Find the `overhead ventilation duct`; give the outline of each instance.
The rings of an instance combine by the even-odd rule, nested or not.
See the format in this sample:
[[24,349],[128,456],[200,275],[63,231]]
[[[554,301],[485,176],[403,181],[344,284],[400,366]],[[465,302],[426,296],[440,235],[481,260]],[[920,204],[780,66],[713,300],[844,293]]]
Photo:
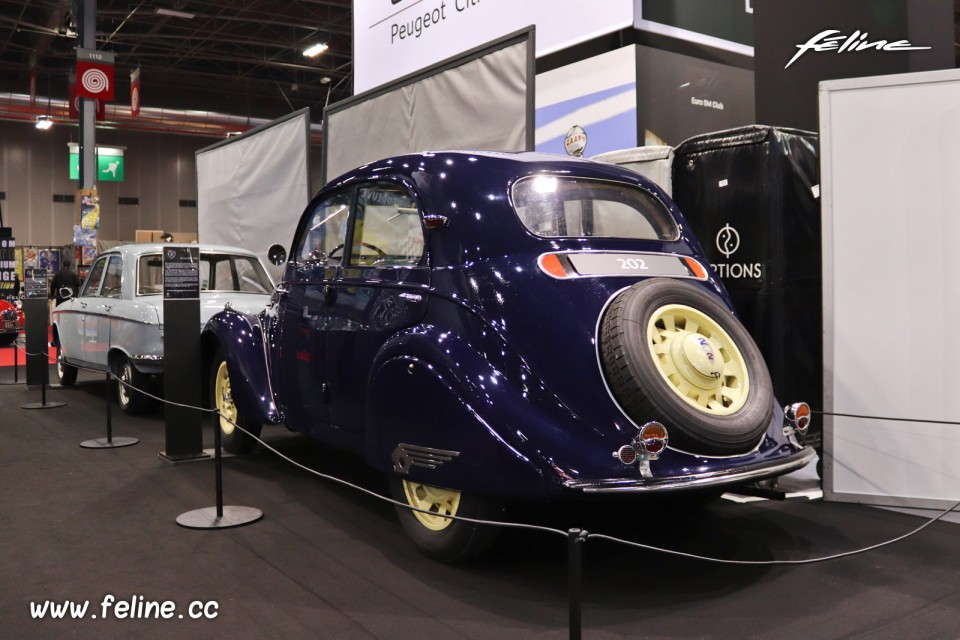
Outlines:
[[[205,111],[142,107],[137,117],[131,117],[129,105],[107,104],[105,119],[97,122],[97,127],[103,129],[118,129],[221,138],[239,134],[269,122],[270,120]],[[69,106],[67,100],[36,98],[32,107],[29,94],[0,93],[0,120],[35,123],[40,116],[49,116],[55,124],[77,125],[76,121],[69,118]],[[322,142],[322,125],[311,124],[310,143],[319,146]]]

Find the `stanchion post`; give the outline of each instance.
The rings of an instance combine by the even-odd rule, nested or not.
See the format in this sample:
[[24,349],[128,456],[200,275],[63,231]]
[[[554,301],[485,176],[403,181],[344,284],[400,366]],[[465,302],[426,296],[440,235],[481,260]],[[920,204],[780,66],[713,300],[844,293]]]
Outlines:
[[97,449],[106,449],[126,447],[134,445],[138,443],[140,439],[133,437],[119,437],[114,439],[112,435],[112,378],[110,372],[107,372],[105,382],[106,420],[107,434],[106,438],[95,439],[84,441],[80,443],[80,448]]
[[222,466],[220,414],[215,412],[214,433],[216,488],[216,506],[198,509],[181,514],[176,520],[177,524],[183,527],[193,529],[218,529],[241,526],[255,522],[263,517],[262,511],[252,507],[230,505],[224,507],[222,495]]
[[[46,397],[46,392],[49,376],[49,357],[46,352],[43,355],[45,363],[41,375],[40,373],[41,403],[30,403],[20,406],[24,409],[48,409],[66,406],[66,402],[52,402],[48,403]],[[32,354],[28,353],[29,358]]]
[[112,445],[112,389],[110,372],[105,374],[106,380],[105,390],[106,410],[107,442]]
[[15,340],[10,346],[13,350],[14,354],[13,359],[14,373],[14,377],[13,381],[0,381],[0,385],[14,385],[19,384],[18,375],[19,366],[18,359],[19,349]]
[[219,412],[215,414],[214,427],[215,468],[216,490],[216,517],[219,519],[223,517],[222,473],[221,429],[219,422]]
[[569,600],[569,640],[581,640],[582,628],[581,610],[582,605],[581,588],[582,574],[581,563],[582,545],[586,540],[586,531],[574,528],[568,530],[568,578]]

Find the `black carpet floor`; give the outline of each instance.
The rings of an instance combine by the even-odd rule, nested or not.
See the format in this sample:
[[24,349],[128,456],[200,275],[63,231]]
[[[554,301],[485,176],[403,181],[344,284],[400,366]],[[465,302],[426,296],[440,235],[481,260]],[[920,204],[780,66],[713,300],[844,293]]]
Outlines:
[[[65,408],[30,411],[19,407],[39,400],[40,392],[20,386],[0,386],[0,638],[195,638],[560,639],[568,637],[566,540],[558,535],[506,529],[489,555],[469,564],[447,567],[422,558],[405,537],[390,505],[313,476],[264,450],[224,460],[224,502],[263,509],[264,519],[246,527],[215,531],[187,530],[175,524],[178,514],[215,504],[213,462],[172,465],[157,458],[164,446],[163,412],[133,419],[113,410],[113,435],[139,437],[137,446],[111,450],[82,450],[79,442],[105,436],[104,381],[82,374],[76,389],[50,389],[48,399],[68,402]],[[879,639],[960,638],[960,525],[938,522],[911,539],[861,555],[813,564],[768,567],[719,565],[592,540],[583,545],[583,637],[588,639],[637,638]],[[574,526],[694,554],[741,560],[803,559],[848,551],[896,537],[923,523],[919,517],[857,505],[797,500],[740,504],[722,500],[701,508],[669,502],[612,501],[588,505],[512,505],[510,519],[564,529]],[[386,494],[386,482],[354,458],[325,449],[281,428],[265,429],[264,439],[299,463]],[[112,607],[105,620],[101,604],[108,595],[120,600],[172,602],[176,609],[170,619],[118,619]],[[89,604],[83,618],[41,619],[33,615],[47,602]],[[205,442],[212,444],[212,420],[205,426]],[[209,618],[192,619],[197,614],[205,604]]]

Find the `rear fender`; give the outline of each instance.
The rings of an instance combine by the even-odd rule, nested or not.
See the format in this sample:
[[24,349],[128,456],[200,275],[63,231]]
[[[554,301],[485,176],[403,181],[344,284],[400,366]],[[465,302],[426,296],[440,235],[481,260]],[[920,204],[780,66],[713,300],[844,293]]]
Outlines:
[[258,316],[241,313],[229,308],[213,316],[204,327],[204,344],[215,344],[224,352],[231,384],[234,402],[239,412],[249,419],[264,423],[278,423],[282,421],[268,371],[262,325]]
[[[570,460],[583,446],[571,433],[591,430],[557,398],[549,392],[499,338],[480,347],[434,327],[420,326],[397,335],[378,353],[368,386],[367,413],[367,458],[372,466],[388,472],[398,472],[412,480],[471,492],[540,499],[554,492],[565,479],[553,456]],[[450,457],[437,463],[430,456]]]
[[373,377],[368,405],[368,444],[371,464],[385,472],[395,472],[410,480],[482,494],[491,493],[502,496],[544,497],[544,478],[537,465],[526,454],[504,439],[438,369],[426,361],[411,356],[400,356],[384,363]]

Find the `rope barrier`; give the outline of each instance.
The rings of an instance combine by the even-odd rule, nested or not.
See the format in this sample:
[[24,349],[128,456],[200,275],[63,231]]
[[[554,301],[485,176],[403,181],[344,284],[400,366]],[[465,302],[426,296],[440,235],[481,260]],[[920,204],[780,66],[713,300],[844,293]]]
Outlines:
[[[438,513],[415,507],[407,503],[398,501],[340,478],[320,472],[290,458],[232,420],[222,415],[217,408],[206,408],[171,402],[141,389],[121,379],[112,372],[108,372],[110,378],[132,390],[163,403],[214,415],[226,421],[282,460],[314,476],[340,485],[401,508],[451,520],[505,528],[526,530],[568,537],[569,531],[525,523],[485,520]],[[914,536],[960,507],[960,500],[925,523],[906,533],[890,540],[853,550],[825,556],[793,560],[765,560],[759,561],[726,559],[689,553],[627,540],[611,536],[583,531],[581,535],[584,539],[610,542],[657,553],[718,564],[754,566],[774,566],[814,564],[862,554],[900,542]],[[815,413],[870,419],[885,419],[876,417],[847,414],[830,414],[815,410]],[[102,373],[102,371],[86,367],[76,367],[81,370]],[[940,422],[917,420],[917,422]],[[220,428],[218,423],[214,428]]]
[[[593,534],[583,531],[583,535],[587,540],[594,539],[617,543],[658,553],[721,564],[744,565],[764,565],[768,566],[813,564],[860,554],[894,544],[913,536],[960,507],[960,500],[935,517],[913,530],[893,539],[851,551],[831,555],[798,560],[773,560],[761,561],[735,560],[698,555],[635,542],[601,534]],[[481,520],[437,513],[417,508],[406,503],[397,501],[346,481],[317,471],[292,460],[228,418],[223,417],[232,425],[284,460],[318,477],[329,480],[365,493],[378,499],[407,509],[451,520],[552,533],[568,537],[568,531],[521,523]]]

